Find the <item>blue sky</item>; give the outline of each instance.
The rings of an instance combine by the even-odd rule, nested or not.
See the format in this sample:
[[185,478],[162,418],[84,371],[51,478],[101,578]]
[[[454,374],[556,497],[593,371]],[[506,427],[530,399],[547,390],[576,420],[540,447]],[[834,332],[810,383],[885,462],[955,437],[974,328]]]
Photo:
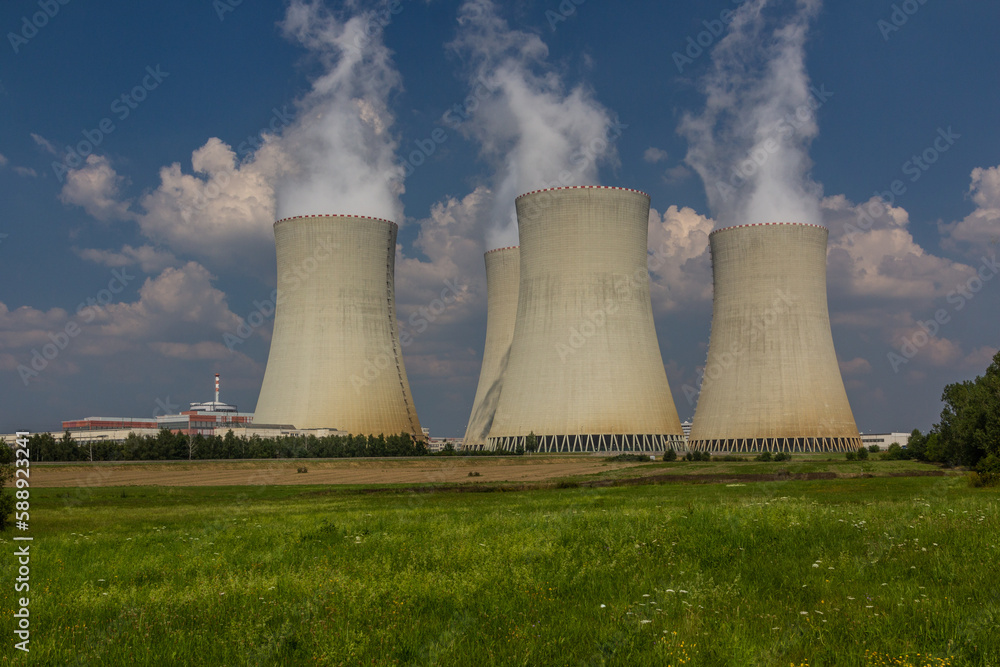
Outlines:
[[[822,222],[830,227],[829,292],[835,344],[859,427],[865,431],[925,429],[937,418],[943,384],[980,375],[999,346],[1000,278],[959,299],[957,287],[990,273],[1000,237],[1000,141],[996,27],[1000,12],[993,2],[766,2],[764,38],[740,49],[743,74],[716,51],[725,37],[704,32],[744,2],[675,3],[534,1],[503,3],[402,0],[396,5],[328,2],[332,17],[316,6],[293,3],[306,22],[296,34],[283,3],[59,3],[7,1],[0,10],[0,202],[0,375],[0,431],[53,429],[64,419],[92,416],[143,416],[210,396],[213,373],[223,373],[223,398],[252,410],[266,363],[270,320],[231,351],[222,342],[273,290],[275,269],[270,226],[287,182],[282,170],[296,135],[309,138],[308,113],[328,108],[333,119],[350,99],[366,99],[386,126],[377,157],[398,163],[438,131],[435,151],[406,178],[402,195],[371,194],[375,211],[391,210],[401,224],[396,297],[402,322],[430,303],[448,280],[464,288],[461,298],[415,338],[404,354],[421,422],[438,435],[462,435],[469,415],[485,336],[485,277],[481,253],[504,234],[495,224],[506,205],[491,193],[532,183],[505,176],[503,162],[538,163],[529,153],[511,152],[533,124],[548,123],[575,141],[613,117],[627,127],[577,180],[641,189],[652,196],[651,247],[664,254],[666,268],[653,273],[653,301],[663,357],[681,418],[693,416],[691,393],[706,355],[711,312],[711,275],[705,236],[720,219],[695,164],[684,161],[695,140],[680,130],[685,117],[705,118],[707,81],[766,70],[773,33],[806,12],[801,81],[830,94],[809,119],[816,127],[793,147],[810,162],[798,179],[810,188]],[[364,52],[388,57],[367,80],[347,79],[347,92],[318,95],[314,84],[335,69],[339,55],[330,42],[353,18],[378,22]],[[477,75],[504,82],[467,122],[454,126],[443,115],[473,91]],[[937,312],[944,310],[947,321],[895,369],[889,359]],[[17,371],[69,327],[78,333],[35,376]],[[507,97],[518,83],[553,112],[523,119]],[[903,194],[859,228],[861,207],[898,180]],[[88,135],[101,140],[88,159],[64,173],[52,167]],[[678,71],[675,57],[700,37],[707,46]],[[760,104],[760,88],[750,87],[731,114]],[[259,152],[246,142],[271,127],[278,134]],[[936,161],[915,172],[912,159],[927,151]],[[715,158],[739,145],[716,141]],[[222,196],[204,196],[213,177]],[[396,9],[382,27],[377,11]],[[347,162],[329,166],[335,175],[351,167]],[[91,298],[101,307],[76,311]]]

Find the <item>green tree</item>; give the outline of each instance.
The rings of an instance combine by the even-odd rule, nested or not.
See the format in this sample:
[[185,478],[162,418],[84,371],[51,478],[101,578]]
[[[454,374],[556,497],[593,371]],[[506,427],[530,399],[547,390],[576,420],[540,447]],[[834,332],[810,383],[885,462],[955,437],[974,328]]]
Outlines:
[[526,452],[530,454],[536,452],[538,447],[537,437],[532,430],[526,438],[524,448]]
[[973,467],[982,459],[991,454],[1000,454],[1000,352],[997,352],[984,375],[973,380],[947,385],[941,398],[945,404],[937,430],[942,441],[940,454],[946,462],[959,463]]

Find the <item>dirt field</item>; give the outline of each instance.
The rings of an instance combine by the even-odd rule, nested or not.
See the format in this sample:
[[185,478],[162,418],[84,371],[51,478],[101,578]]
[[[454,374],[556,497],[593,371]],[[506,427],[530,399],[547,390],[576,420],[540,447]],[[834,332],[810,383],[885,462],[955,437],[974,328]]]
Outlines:
[[[219,486],[242,485],[364,484],[433,484],[463,482],[535,482],[571,476],[611,471],[638,465],[634,463],[609,463],[592,456],[531,456],[514,458],[364,459],[161,462],[116,464],[32,464],[31,481],[33,487],[129,486]],[[298,467],[308,467],[308,474],[296,473]],[[470,477],[469,472],[480,472],[480,477]]]

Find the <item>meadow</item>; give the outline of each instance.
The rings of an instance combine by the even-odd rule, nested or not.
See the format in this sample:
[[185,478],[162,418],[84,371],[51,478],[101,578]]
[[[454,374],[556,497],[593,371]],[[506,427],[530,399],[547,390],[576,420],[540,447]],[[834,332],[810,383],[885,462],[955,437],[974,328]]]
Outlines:
[[[1000,665],[1000,584],[1000,490],[969,488],[963,477],[872,478],[720,484],[675,484],[479,493],[317,486],[39,488],[32,491],[32,636],[30,657],[13,650],[10,635],[0,657],[2,664],[411,665]],[[5,627],[10,627],[15,593],[6,585],[0,592]],[[9,582],[15,559],[5,555],[0,564]],[[0,535],[4,554],[13,552],[10,532]]]

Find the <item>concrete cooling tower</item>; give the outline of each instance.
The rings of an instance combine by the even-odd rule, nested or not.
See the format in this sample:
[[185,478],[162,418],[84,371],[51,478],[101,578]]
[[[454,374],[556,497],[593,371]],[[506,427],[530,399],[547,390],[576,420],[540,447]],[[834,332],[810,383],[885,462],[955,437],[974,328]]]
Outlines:
[[488,302],[486,338],[479,382],[463,446],[469,449],[482,449],[488,444],[487,439],[499,401],[509,357],[517,311],[520,260],[518,246],[491,250],[485,254]]
[[355,216],[303,216],[279,220],[274,226],[278,271],[277,306],[269,357],[254,419],[257,424],[293,424],[299,429],[333,428],[364,435],[408,433],[416,437],[423,437],[403,363],[394,302],[394,266],[397,225],[391,221]]
[[522,446],[530,432],[536,435],[540,451],[662,451],[683,440],[683,433],[664,370],[653,321],[647,267],[648,195],[634,190],[588,186],[544,190],[521,195],[516,201],[520,244],[520,278],[514,334],[500,398],[489,434],[490,447],[507,450]]
[[826,292],[826,249],[828,230],[822,226],[790,223],[771,223],[732,227],[714,231],[710,236],[714,281],[713,319],[704,378],[688,444],[693,449],[716,451],[845,451],[860,448],[861,441],[841,377],[831,332]]

